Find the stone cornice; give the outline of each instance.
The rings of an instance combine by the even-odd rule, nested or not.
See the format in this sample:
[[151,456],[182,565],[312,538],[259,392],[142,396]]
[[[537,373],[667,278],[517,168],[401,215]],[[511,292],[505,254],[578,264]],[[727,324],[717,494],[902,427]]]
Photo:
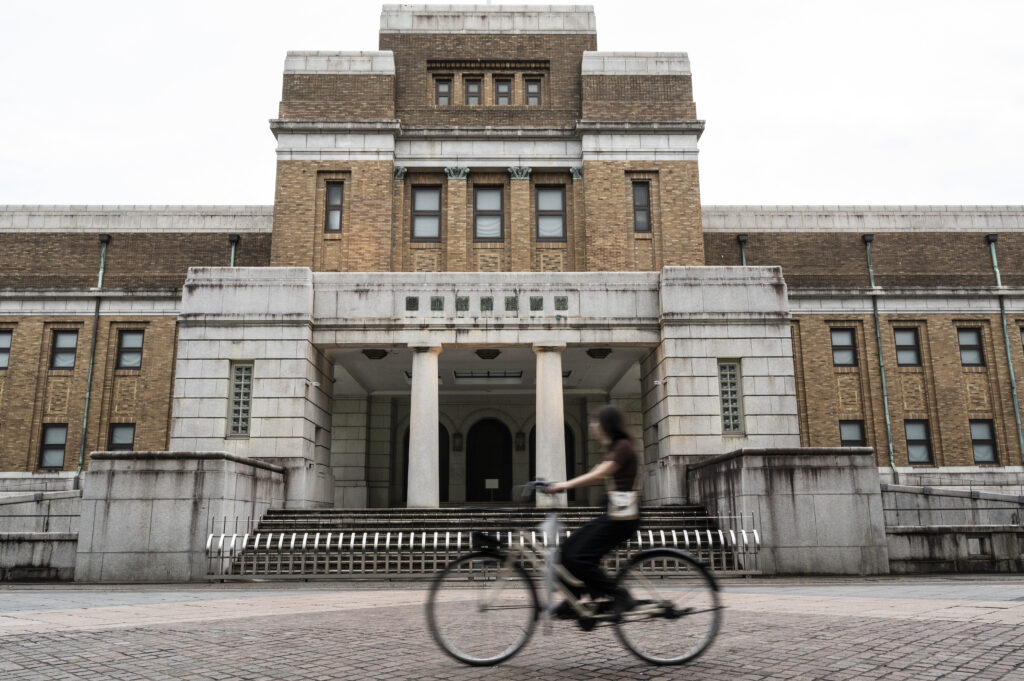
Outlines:
[[576,134],[604,134],[608,133],[627,134],[696,134],[700,137],[706,124],[703,120],[663,121],[606,121],[584,120],[580,119],[575,127]]
[[347,120],[278,119],[271,119],[269,122],[272,133],[276,136],[280,133],[322,133],[331,134],[388,133],[399,134],[401,130],[400,122],[395,119]]

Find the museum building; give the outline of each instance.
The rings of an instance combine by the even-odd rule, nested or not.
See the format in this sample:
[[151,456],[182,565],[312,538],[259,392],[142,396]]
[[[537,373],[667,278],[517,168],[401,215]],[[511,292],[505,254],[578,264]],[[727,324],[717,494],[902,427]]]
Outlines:
[[[269,126],[278,143],[274,206],[4,206],[0,214],[0,491],[71,488],[96,450],[227,452],[287,468],[286,504],[296,508],[428,507],[507,503],[513,486],[533,478],[564,479],[588,469],[604,455],[587,434],[588,416],[606,402],[622,407],[643,447],[645,498],[654,505],[685,502],[687,464],[743,448],[873,446],[884,480],[1011,490],[1021,487],[1022,437],[1016,373],[1024,367],[1024,206],[701,206],[697,147],[705,125],[697,114],[686,53],[598,52],[595,15],[587,6],[383,6],[377,52],[290,52],[285,59],[280,109]],[[593,504],[601,490],[587,490],[550,503]]]

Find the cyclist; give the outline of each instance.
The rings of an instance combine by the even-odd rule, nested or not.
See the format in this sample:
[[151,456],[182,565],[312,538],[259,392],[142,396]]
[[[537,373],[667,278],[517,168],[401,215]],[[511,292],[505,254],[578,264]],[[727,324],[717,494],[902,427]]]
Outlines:
[[[639,524],[639,501],[634,498],[635,506],[623,513],[608,510],[573,533],[562,545],[561,558],[563,566],[586,585],[586,590],[593,600],[608,599],[613,616],[619,616],[636,605],[627,590],[616,587],[615,582],[601,569],[600,562],[604,556],[635,533]],[[605,458],[590,471],[567,481],[550,484],[545,491],[550,494],[588,485],[604,483],[610,492],[631,493],[638,496],[636,481],[639,470],[639,460],[619,409],[610,404],[599,408],[595,420],[590,423],[590,435],[602,442],[606,450]],[[577,613],[568,602],[563,602],[553,613],[557,618],[574,619]],[[569,587],[577,597],[582,595],[582,589]]]

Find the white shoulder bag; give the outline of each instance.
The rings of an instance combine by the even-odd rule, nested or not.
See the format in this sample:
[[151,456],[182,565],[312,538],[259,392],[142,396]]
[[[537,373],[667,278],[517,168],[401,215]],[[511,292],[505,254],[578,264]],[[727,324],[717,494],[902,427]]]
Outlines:
[[641,479],[642,469],[638,460],[633,490],[623,491],[617,491],[610,488],[614,485],[614,479],[610,478],[606,481],[606,486],[608,502],[607,515],[611,520],[633,520],[639,517],[640,502],[639,483]]

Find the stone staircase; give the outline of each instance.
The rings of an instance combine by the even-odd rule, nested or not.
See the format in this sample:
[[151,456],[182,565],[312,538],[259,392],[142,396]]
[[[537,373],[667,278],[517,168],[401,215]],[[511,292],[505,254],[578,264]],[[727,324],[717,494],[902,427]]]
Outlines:
[[[519,508],[467,507],[433,509],[269,510],[254,528],[219,527],[207,537],[208,577],[212,579],[275,579],[426,578],[442,568],[451,560],[471,549],[471,533],[480,530],[499,537],[504,543],[564,541],[564,537],[601,512],[597,507],[575,507],[559,510],[563,533],[557,538],[545,537],[538,527],[550,510],[524,506]],[[617,569],[618,563],[637,550],[671,545],[689,551],[718,571],[755,572],[760,539],[755,529],[732,519],[709,517],[702,506],[645,507],[637,535],[607,559],[608,569]]]

